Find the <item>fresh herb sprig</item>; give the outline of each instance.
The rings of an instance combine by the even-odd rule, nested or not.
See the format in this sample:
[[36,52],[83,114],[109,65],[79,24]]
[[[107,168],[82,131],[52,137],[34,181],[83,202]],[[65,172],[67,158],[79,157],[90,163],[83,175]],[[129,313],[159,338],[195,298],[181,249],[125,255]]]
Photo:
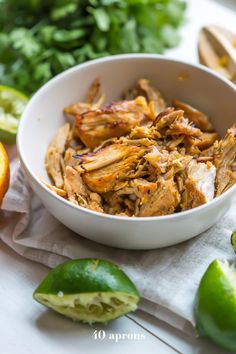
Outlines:
[[33,93],[53,76],[66,69],[84,61],[112,54],[141,52],[146,53],[162,53],[165,48],[175,46],[179,43],[180,37],[177,30],[183,21],[185,8],[184,0],[46,0],[0,0],[0,83],[12,86],[29,94]]

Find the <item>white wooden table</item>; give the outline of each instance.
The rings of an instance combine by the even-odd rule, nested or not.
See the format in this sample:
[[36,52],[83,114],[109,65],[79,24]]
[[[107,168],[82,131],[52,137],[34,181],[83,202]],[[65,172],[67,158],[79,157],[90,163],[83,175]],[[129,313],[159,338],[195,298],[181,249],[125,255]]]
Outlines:
[[[109,352],[109,354],[132,353],[172,354],[176,353],[189,354],[221,354],[226,352],[221,350],[206,340],[191,338],[152,317],[140,312],[122,318],[104,327],[91,327],[81,324],[76,324],[44,308],[32,300],[32,293],[37,285],[48,271],[46,267],[24,259],[17,255],[0,241],[0,354],[51,354],[55,353],[60,354],[68,353],[73,354],[84,353],[88,354]],[[226,26],[236,33],[236,0],[189,0],[188,19],[182,30],[183,39],[180,47],[168,52],[168,56],[186,60],[192,62],[197,62],[197,38],[200,27],[205,24],[216,23]]]

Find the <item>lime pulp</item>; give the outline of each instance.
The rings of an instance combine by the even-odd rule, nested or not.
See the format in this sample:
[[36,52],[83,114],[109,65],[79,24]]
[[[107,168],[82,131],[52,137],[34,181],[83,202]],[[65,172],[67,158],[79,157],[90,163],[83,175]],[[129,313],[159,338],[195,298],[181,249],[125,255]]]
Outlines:
[[135,286],[125,273],[119,267],[112,263],[104,260],[96,259],[80,259],[66,262],[51,270],[35,291],[33,295],[34,299],[40,303],[76,321],[82,321],[88,323],[105,323],[124,315],[132,311],[136,310],[139,299],[139,294]]
[[21,117],[27,103],[28,99],[24,94],[12,88],[5,86],[0,86],[0,141],[3,142],[12,144],[15,143],[17,130],[19,121]]

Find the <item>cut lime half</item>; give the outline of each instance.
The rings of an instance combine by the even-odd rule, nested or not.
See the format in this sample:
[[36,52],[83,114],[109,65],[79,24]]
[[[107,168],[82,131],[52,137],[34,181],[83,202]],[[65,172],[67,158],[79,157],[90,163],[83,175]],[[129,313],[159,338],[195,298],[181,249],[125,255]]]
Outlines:
[[12,88],[5,86],[0,86],[0,141],[5,143],[14,144],[16,139],[16,135],[19,121],[27,103],[28,99],[24,94]]
[[200,283],[196,297],[195,310],[196,325],[199,335],[208,337],[217,344],[231,351],[236,352],[236,271],[234,263],[226,261],[215,260],[210,265],[206,271]]
[[136,310],[139,299],[139,294],[135,286],[125,273],[119,267],[112,263],[104,260],[96,259],[80,259],[66,262],[51,270],[33,294],[34,299],[40,303],[76,321],[81,321],[92,324],[98,322],[105,323],[124,315],[132,311]]

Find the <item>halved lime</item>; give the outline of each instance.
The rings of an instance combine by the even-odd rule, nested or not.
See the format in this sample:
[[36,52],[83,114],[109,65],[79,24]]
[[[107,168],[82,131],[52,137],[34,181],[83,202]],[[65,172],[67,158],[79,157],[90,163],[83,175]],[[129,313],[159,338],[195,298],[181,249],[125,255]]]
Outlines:
[[227,261],[214,260],[207,269],[200,283],[196,297],[195,308],[196,327],[200,336],[207,336],[215,343],[231,351],[236,352],[236,273],[235,264]]
[[136,310],[139,299],[139,294],[135,286],[125,273],[119,267],[112,263],[104,260],[96,259],[80,259],[76,260],[71,260],[64,263],[51,270],[35,291],[33,295],[34,299],[40,303],[74,320],[86,322],[91,324],[97,322],[105,323],[124,315],[131,311]]
[[27,103],[28,99],[24,94],[12,88],[5,86],[0,86],[0,141],[5,143],[14,144],[16,139],[16,135],[19,121]]

